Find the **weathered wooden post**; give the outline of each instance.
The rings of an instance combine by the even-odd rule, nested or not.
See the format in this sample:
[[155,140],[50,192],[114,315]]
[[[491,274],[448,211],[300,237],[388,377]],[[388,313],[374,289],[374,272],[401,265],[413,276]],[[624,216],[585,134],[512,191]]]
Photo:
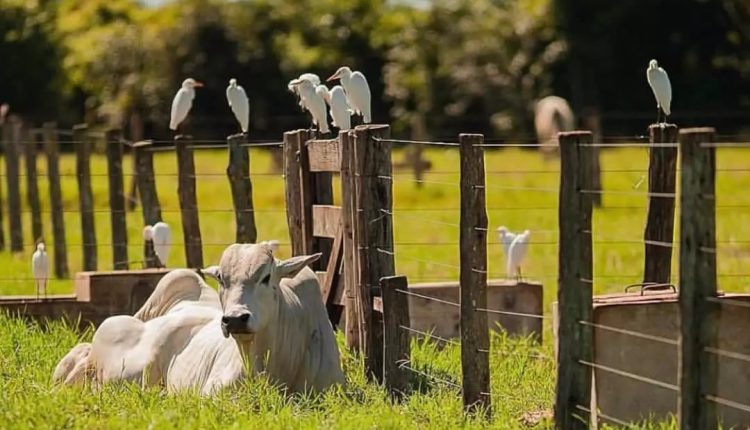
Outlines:
[[285,132],[283,137],[284,141],[283,151],[284,157],[284,169],[286,204],[286,212],[290,237],[292,248],[292,255],[300,255],[304,254],[302,223],[302,209],[300,195],[301,186],[300,181],[299,151],[300,143],[306,140],[301,135],[305,130],[294,130],[296,131]]
[[195,165],[192,146],[192,136],[178,135],[175,139],[178,167],[178,189],[184,238],[187,267],[198,268],[203,268],[202,243],[196,193]]
[[158,222],[162,221],[161,208],[157,191],[154,171],[153,160],[152,141],[148,140],[133,143],[136,183],[137,191],[132,194],[140,196],[143,219],[145,225],[153,225]]
[[660,125],[654,124],[649,127],[649,133],[651,146],[649,150],[649,169],[648,178],[649,202],[647,219],[644,233],[645,257],[643,283],[668,284],[671,279],[671,269],[672,247],[674,236],[674,224],[677,150],[677,141],[678,127],[673,124]]
[[460,319],[463,403],[467,412],[483,411],[489,416],[491,412],[489,355],[478,351],[489,351],[489,333],[486,313],[477,309],[486,309],[487,269],[487,239],[488,221],[486,207],[484,157],[484,152],[482,146],[484,136],[477,134],[461,134],[459,138],[460,146],[460,293],[461,300]]
[[678,413],[679,428],[686,430],[710,430],[718,427],[715,403],[705,398],[718,392],[716,355],[705,352],[706,347],[717,347],[718,304],[708,301],[717,296],[717,284],[715,212],[715,149],[713,145],[715,134],[714,128],[692,128],[680,130],[681,172],[680,253],[680,279],[679,300],[681,320],[680,360],[679,373],[680,389]]
[[592,146],[592,134],[586,130],[558,133],[561,157],[561,173],[559,202],[559,255],[558,296],[559,316],[556,399],[555,404],[555,426],[559,429],[576,429],[587,430],[590,417],[581,415],[581,408],[590,408],[591,382],[591,369],[584,363],[591,363],[593,355],[593,335],[589,327],[582,325],[581,321],[591,321],[593,312],[592,214]]
[[82,246],[83,258],[83,270],[88,271],[96,271],[98,263],[97,258],[97,242],[95,228],[95,217],[92,186],[91,179],[90,158],[92,143],[87,133],[88,129],[87,124],[80,124],[73,127],[73,137],[76,154],[76,166],[79,200],[79,205],[81,216],[81,223],[83,247]]
[[373,312],[373,296],[379,288],[380,278],[394,275],[395,271],[392,208],[392,180],[391,143],[387,140],[391,129],[386,125],[365,125],[355,127],[355,149],[358,178],[356,214],[357,218],[357,246],[359,254],[359,292],[361,316],[360,325],[362,329],[366,371],[378,381],[382,381],[383,361],[382,348],[383,344],[382,329],[379,313]]
[[314,237],[313,205],[333,205],[332,176],[331,172],[312,172],[310,162],[310,153],[308,147],[308,143],[312,136],[308,131],[304,130],[301,135],[299,150],[299,174],[300,178],[303,238],[304,254],[311,254],[320,252],[324,255],[312,266],[317,270],[325,270],[331,251],[331,243],[323,238]]
[[409,373],[401,366],[410,360],[410,333],[404,328],[410,326],[410,319],[408,297],[404,292],[409,288],[406,276],[382,277],[380,282],[383,306],[384,340],[384,379],[386,387],[393,398],[398,399],[402,397],[407,393],[409,386]]
[[3,128],[4,155],[6,168],[6,183],[8,195],[7,199],[8,207],[10,246],[11,252],[19,252],[23,251],[23,234],[21,211],[21,200],[19,176],[19,158],[18,147],[22,137],[22,127],[23,125],[19,117],[11,116],[9,121]]
[[59,152],[56,125],[54,122],[48,122],[43,125],[44,132],[45,148],[47,155],[49,188],[51,205],[51,218],[53,230],[53,247],[54,273],[57,278],[67,278],[69,274],[67,260],[64,218],[59,166]]
[[357,305],[357,299],[359,294],[358,281],[359,272],[357,268],[358,254],[356,235],[356,188],[354,170],[356,166],[356,159],[354,149],[354,136],[348,131],[339,132],[339,137],[341,152],[341,176],[344,260],[343,266],[344,270],[345,289],[344,294],[345,319],[346,325],[345,330],[347,346],[353,350],[359,351],[361,347],[360,340],[362,336],[359,322],[361,317]]
[[[42,239],[43,233],[41,206],[38,187],[37,172],[37,132],[28,130],[25,144],[23,145],[26,174],[26,193],[27,201],[30,211],[30,215],[32,230],[32,243]],[[0,229],[0,238],[2,235],[2,229]]]
[[229,163],[226,171],[230,184],[232,194],[236,225],[236,242],[241,243],[255,243],[257,239],[257,232],[255,221],[252,194],[252,185],[250,177],[250,158],[248,149],[242,145],[246,142],[245,134],[236,134],[228,137]]
[[115,270],[128,270],[128,259],[127,230],[126,221],[126,201],[124,189],[123,168],[122,164],[123,158],[123,144],[121,130],[120,129],[108,130],[105,135],[108,170],[109,192],[109,200],[111,216],[111,220],[113,259],[113,266]]

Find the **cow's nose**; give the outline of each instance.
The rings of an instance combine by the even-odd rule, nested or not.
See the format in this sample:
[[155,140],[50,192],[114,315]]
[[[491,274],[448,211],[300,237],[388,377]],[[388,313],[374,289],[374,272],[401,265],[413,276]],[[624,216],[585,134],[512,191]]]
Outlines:
[[243,312],[243,313],[232,315],[227,315],[223,316],[221,320],[222,324],[222,330],[226,333],[248,333],[252,332],[248,326],[248,322],[250,318],[250,312]]
[[246,323],[249,319],[251,313],[247,312],[236,316],[223,316],[222,319],[222,323],[226,324],[230,324],[238,322],[242,323]]

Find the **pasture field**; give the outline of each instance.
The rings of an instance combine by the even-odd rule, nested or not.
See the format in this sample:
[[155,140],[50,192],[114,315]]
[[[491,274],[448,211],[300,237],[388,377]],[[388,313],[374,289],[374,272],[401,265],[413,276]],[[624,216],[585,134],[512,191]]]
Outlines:
[[[237,390],[206,400],[192,394],[173,396],[128,385],[108,387],[101,391],[51,386],[50,377],[56,362],[80,339],[90,339],[91,333],[78,334],[64,323],[54,323],[43,329],[0,314],[0,428],[441,428],[528,428],[527,420],[544,429],[551,423],[536,416],[552,408],[554,381],[551,332],[547,326],[544,344],[538,347],[525,340],[493,336],[491,365],[494,418],[489,423],[478,418],[464,418],[458,390],[452,385],[460,381],[460,352],[454,344],[439,349],[429,342],[413,341],[413,367],[440,380],[413,374],[416,392],[402,404],[391,404],[384,391],[364,380],[359,359],[344,351],[344,362],[349,383],[346,388],[317,397],[285,396],[259,378],[245,383]],[[494,229],[503,224],[512,230],[531,229],[532,241],[524,275],[545,284],[545,308],[548,313],[556,292],[557,262],[557,195],[559,162],[542,159],[536,152],[514,149],[487,152],[487,201],[490,223],[489,278],[501,278],[505,275],[504,260]],[[434,167],[419,188],[408,171],[394,171],[394,217],[397,272],[408,275],[410,282],[458,279],[459,158],[456,148],[425,150]],[[643,265],[643,229],[646,213],[646,187],[647,151],[643,148],[612,149],[602,153],[603,187],[624,193],[603,196],[604,206],[594,210],[594,265],[596,294],[618,292],[627,284],[640,281]],[[750,207],[750,199],[744,191],[750,188],[750,171],[740,171],[750,164],[750,150],[718,149],[717,225],[719,288],[728,291],[745,291],[746,258],[750,255]],[[224,246],[233,241],[234,225],[229,189],[224,171],[228,157],[223,150],[196,150],[199,204],[206,265],[217,261]],[[251,150],[251,166],[259,239],[278,239],[288,244],[282,176],[271,171],[270,157],[266,151]],[[81,239],[74,157],[62,155],[63,191],[71,273],[81,268]],[[156,153],[157,186],[165,220],[172,225],[175,242],[182,244],[175,159],[172,153]],[[28,280],[30,256],[34,246],[27,230],[25,253],[0,253],[0,294],[34,294],[33,282]],[[93,157],[94,189],[100,269],[111,268],[106,166],[103,156]],[[128,214],[130,257],[141,260],[141,210]],[[72,282],[63,280],[52,282],[53,293],[71,293]],[[181,246],[176,246],[168,264],[174,268],[185,263]],[[46,177],[39,176],[43,210],[49,210]],[[49,212],[44,212],[45,236],[51,243]],[[646,428],[673,428],[674,422],[648,424]],[[282,244],[280,256],[288,256],[289,246]],[[24,213],[24,228],[29,230],[28,213]],[[404,154],[397,149],[393,159],[402,159]],[[46,163],[39,159],[39,169],[46,172]],[[128,156],[124,171],[131,172]],[[675,247],[674,263],[680,247]]]

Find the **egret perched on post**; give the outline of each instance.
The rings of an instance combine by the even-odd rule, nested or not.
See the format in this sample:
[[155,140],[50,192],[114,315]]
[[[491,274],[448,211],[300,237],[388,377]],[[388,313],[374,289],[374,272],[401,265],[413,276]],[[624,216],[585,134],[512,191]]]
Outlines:
[[349,67],[343,66],[338,69],[335,74],[328,78],[327,81],[331,81],[339,78],[347,97],[349,104],[354,112],[363,117],[363,123],[367,124],[371,122],[371,95],[368,83],[364,75],[358,71],[352,72]]
[[658,125],[661,113],[663,110],[665,117],[665,123],[667,118],[671,113],[672,90],[669,78],[665,70],[659,66],[656,60],[652,59],[649,63],[646,73],[647,73],[647,80],[653,92],[657,102],[657,123]]
[[303,106],[310,112],[314,125],[317,125],[320,133],[330,133],[327,116],[326,103],[323,97],[316,89],[315,85],[309,79],[298,79],[290,82],[290,84],[296,87],[297,91],[301,98]]
[[153,242],[154,250],[159,263],[159,267],[166,267],[171,245],[171,230],[168,224],[160,221],[154,224],[152,228]]
[[523,233],[516,235],[509,247],[507,257],[507,276],[511,279],[514,275],[517,281],[521,281],[522,278],[521,273],[521,265],[527,253],[530,234],[530,230],[525,230]]
[[249,100],[242,86],[239,86],[236,79],[232,78],[229,82],[229,85],[226,90],[226,95],[228,103],[230,107],[240,125],[242,132],[245,133],[248,131],[249,121]]
[[150,268],[159,266],[155,252],[153,240],[153,227],[149,225],[146,225],[143,230],[144,248],[144,258],[145,266]]
[[351,116],[352,112],[349,107],[347,98],[344,90],[339,84],[328,90],[325,86],[321,85],[316,88],[323,97],[330,107],[330,112],[332,119],[332,124],[340,130],[338,131],[346,131],[351,129]]
[[300,107],[303,111],[306,110],[302,98],[300,97],[297,85],[294,84],[295,81],[302,80],[308,80],[316,87],[321,84],[320,78],[317,74],[311,73],[303,73],[296,79],[290,80],[287,86],[289,91],[297,95],[298,99],[298,103]]
[[185,120],[192,106],[192,102],[195,96],[195,88],[204,86],[201,82],[197,81],[192,78],[186,78],[183,82],[181,87],[176,94],[173,100],[171,111],[170,124],[170,130],[177,130],[178,126]]
[[40,291],[41,289],[46,299],[47,293],[46,287],[49,276],[49,266],[48,257],[46,251],[44,242],[38,242],[36,249],[32,256],[32,270],[36,285],[37,300],[39,299]]
[[499,239],[503,247],[503,250],[507,257],[510,246],[517,235],[511,232],[504,226],[499,226],[496,231],[498,232]]

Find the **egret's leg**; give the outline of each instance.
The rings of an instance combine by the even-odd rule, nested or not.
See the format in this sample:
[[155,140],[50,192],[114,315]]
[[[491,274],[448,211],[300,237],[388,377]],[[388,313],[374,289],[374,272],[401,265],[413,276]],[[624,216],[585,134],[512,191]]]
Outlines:
[[657,103],[657,115],[656,124],[659,124],[661,109],[659,105]]
[[40,298],[40,288],[39,281],[37,280],[35,280],[36,298],[38,302]]

